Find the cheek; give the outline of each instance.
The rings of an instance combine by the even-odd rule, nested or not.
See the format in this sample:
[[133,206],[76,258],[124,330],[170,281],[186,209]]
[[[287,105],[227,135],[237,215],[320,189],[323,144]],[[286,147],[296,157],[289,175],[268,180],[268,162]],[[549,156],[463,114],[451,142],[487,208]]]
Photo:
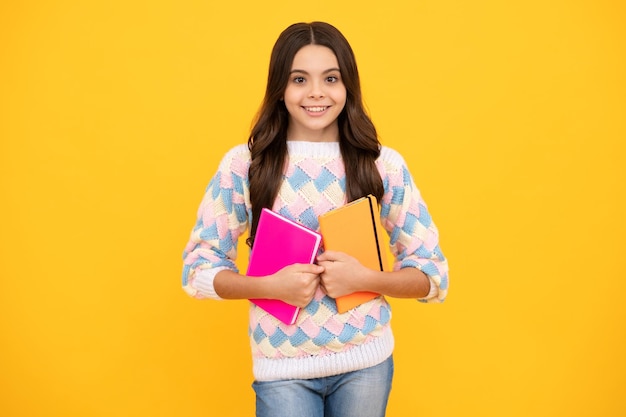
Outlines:
[[340,104],[342,111],[345,106],[347,101],[347,96],[345,92],[344,93],[337,96],[335,102]]
[[347,99],[347,91],[344,86],[344,88],[336,92],[336,101],[341,103],[345,104]]
[[293,105],[298,104],[301,100],[301,95],[298,90],[288,89],[287,89],[284,94],[284,100],[286,105]]

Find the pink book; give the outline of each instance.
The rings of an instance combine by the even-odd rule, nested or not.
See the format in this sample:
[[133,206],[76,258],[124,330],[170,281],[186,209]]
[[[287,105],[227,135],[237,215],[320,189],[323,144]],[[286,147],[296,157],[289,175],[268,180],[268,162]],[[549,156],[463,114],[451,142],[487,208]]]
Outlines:
[[[260,216],[248,265],[247,276],[254,277],[271,275],[286,266],[297,263],[314,263],[321,241],[321,234],[268,209],[263,208]],[[281,300],[267,299],[251,299],[249,300],[286,324],[294,324],[300,309]]]

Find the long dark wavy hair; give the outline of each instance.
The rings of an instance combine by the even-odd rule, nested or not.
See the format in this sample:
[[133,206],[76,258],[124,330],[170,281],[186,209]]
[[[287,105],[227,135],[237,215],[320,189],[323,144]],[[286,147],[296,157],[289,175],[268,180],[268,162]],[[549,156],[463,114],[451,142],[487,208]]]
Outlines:
[[337,58],[342,79],[347,93],[345,106],[338,119],[340,149],[345,167],[347,203],[369,194],[373,194],[381,201],[384,191],[382,180],[374,163],[380,154],[380,144],[375,127],[364,108],[359,76],[355,57],[352,48],[340,31],[330,24],[322,22],[297,23],[290,26],[281,33],[272,50],[265,96],[252,128],[248,141],[248,146],[251,152],[251,165],[249,169],[250,198],[253,218],[248,245],[252,244],[262,208],[272,208],[281,184],[287,159],[287,131],[289,120],[289,114],[282,99],[287,86],[294,57],[302,47],[313,44],[327,47],[332,50]]

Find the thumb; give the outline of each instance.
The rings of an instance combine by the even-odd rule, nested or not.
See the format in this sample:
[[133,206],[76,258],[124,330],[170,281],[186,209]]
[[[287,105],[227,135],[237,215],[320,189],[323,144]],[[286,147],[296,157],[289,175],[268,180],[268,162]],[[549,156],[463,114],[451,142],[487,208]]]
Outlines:
[[320,274],[324,271],[324,267],[320,265],[316,264],[300,264],[298,268],[299,272],[315,274]]

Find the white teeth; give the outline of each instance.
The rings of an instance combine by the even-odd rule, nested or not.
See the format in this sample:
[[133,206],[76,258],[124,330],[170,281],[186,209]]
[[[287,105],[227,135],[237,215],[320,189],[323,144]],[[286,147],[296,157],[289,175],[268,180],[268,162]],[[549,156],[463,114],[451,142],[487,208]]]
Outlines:
[[323,112],[328,107],[305,107],[306,110],[310,112]]

